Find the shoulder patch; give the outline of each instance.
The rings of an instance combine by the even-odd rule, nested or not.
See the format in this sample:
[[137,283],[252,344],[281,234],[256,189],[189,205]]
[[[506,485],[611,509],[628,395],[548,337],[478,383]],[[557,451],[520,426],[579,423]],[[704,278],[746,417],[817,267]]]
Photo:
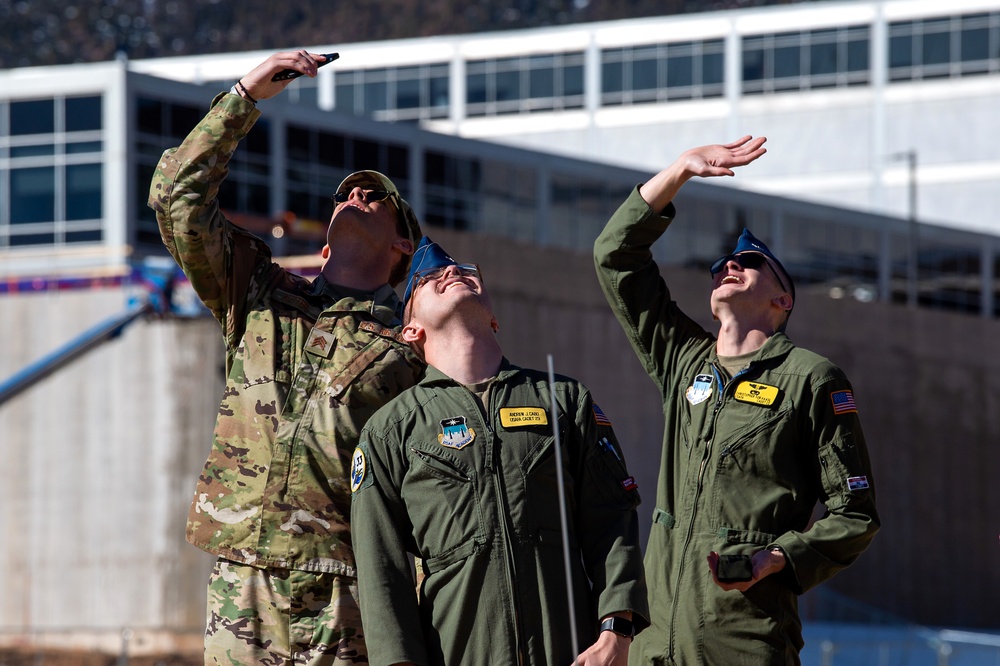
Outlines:
[[373,479],[369,473],[367,457],[362,442],[355,450],[352,457],[350,476],[352,494],[373,484]]
[[830,396],[832,402],[834,414],[840,415],[850,413],[857,413],[857,409],[853,398],[853,394],[851,390],[840,390],[832,392]]
[[599,407],[596,403],[592,404],[595,421],[598,425],[608,426],[612,425],[608,418]]

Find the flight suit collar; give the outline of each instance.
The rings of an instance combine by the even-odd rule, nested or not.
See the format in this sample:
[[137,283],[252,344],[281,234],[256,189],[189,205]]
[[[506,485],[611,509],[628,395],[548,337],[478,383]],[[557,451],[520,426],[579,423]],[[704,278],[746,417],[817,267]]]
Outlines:
[[[422,385],[430,386],[439,385],[453,385],[458,383],[454,379],[432,366],[428,364],[424,378],[421,382]],[[496,381],[503,381],[515,375],[522,370],[520,367],[510,363],[506,357],[502,357],[500,367],[496,377]]]
[[[781,361],[795,346],[785,333],[781,332],[777,332],[768,338],[750,361],[751,365],[773,360]],[[713,365],[718,364],[718,360],[717,347],[713,346],[708,359],[709,363]]]

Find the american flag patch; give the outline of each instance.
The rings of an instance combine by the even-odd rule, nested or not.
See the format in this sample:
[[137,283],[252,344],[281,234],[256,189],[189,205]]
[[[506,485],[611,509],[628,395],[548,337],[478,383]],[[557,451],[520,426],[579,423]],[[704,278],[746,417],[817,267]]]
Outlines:
[[833,410],[835,414],[857,413],[857,409],[853,397],[852,391],[847,390],[836,391],[831,393],[831,398],[833,406]]
[[634,479],[634,477],[630,476],[621,482],[624,489],[627,491],[637,490],[638,486]]
[[858,476],[856,477],[849,477],[847,480],[848,489],[852,491],[857,490],[869,489],[869,484],[866,476]]
[[612,425],[609,419],[605,415],[596,403],[593,405],[593,409],[595,421],[598,425],[610,426]]

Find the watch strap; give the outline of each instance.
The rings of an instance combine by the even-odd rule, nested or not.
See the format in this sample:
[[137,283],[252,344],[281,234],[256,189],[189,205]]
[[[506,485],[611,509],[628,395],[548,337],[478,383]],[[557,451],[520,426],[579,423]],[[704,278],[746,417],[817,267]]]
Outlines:
[[635,634],[635,627],[633,622],[624,618],[615,616],[611,616],[603,621],[600,627],[600,631],[610,631],[621,636],[629,638],[633,638]]

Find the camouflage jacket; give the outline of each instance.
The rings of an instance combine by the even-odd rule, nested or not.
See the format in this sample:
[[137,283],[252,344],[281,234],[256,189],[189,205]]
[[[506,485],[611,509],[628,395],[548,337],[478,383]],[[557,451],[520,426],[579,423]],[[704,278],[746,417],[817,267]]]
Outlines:
[[398,336],[395,293],[388,285],[365,297],[326,282],[322,276],[311,282],[287,272],[272,261],[269,249],[261,240],[231,224],[220,211],[216,197],[234,150],[261,113],[237,95],[217,96],[209,113],[178,147],[164,152],[153,177],[149,205],[155,210],[164,244],[183,269],[197,293],[222,326],[227,347],[227,381],[219,411],[210,456],[198,481],[187,524],[187,540],[210,553],[249,564],[356,575],[349,529],[350,493],[347,470],[362,427],[375,410],[420,378],[423,365]]

